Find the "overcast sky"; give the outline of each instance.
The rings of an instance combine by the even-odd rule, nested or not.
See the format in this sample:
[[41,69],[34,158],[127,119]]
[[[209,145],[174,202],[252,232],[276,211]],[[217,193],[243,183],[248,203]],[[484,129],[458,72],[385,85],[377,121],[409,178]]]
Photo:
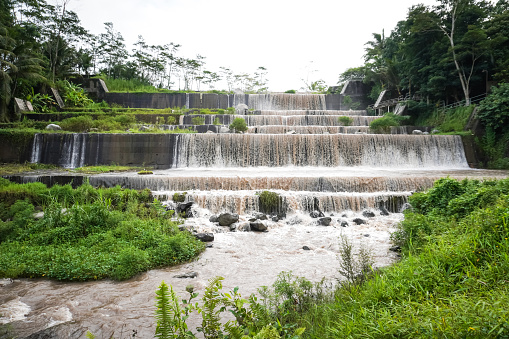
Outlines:
[[364,44],[372,38],[372,33],[381,33],[384,28],[387,36],[399,21],[405,19],[409,8],[418,3],[433,5],[436,0],[350,0],[346,1],[332,0],[256,0],[252,1],[234,0],[71,0],[67,7],[77,13],[86,29],[95,35],[104,32],[104,22],[111,22],[124,37],[129,52],[140,34],[147,43],[164,45],[172,42],[182,45],[178,55],[193,59],[198,54],[206,57],[206,69],[218,72],[220,66],[231,68],[235,73],[253,73],[260,65],[268,69],[269,89],[273,91],[297,90],[304,85],[302,78],[311,81],[322,79],[329,85],[336,85],[340,73],[351,67],[363,65]]

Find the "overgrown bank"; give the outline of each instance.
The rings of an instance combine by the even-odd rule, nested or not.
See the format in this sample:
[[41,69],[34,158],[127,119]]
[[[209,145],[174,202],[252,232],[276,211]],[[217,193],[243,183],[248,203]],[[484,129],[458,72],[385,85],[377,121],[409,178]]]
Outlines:
[[204,246],[188,233],[179,231],[177,222],[169,220],[169,215],[160,203],[153,198],[149,190],[125,190],[118,187],[107,189],[97,189],[86,183],[74,190],[70,185],[47,187],[41,183],[25,184],[15,184],[0,178],[0,277],[18,278],[25,277],[33,278],[42,277],[63,280],[87,280],[109,278],[120,280],[127,279],[139,273],[153,268],[173,265],[191,260],[203,250]]

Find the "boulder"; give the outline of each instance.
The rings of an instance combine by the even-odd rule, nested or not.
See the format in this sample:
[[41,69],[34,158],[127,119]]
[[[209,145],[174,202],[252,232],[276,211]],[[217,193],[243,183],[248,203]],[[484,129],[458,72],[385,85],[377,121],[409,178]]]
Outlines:
[[237,231],[244,232],[249,232],[251,231],[250,222],[243,222],[245,223],[240,223],[236,228]]
[[47,125],[45,129],[48,130],[54,130],[54,131],[58,130],[62,130],[62,129],[59,125],[55,124],[50,124],[48,125]]
[[318,220],[318,224],[322,226],[330,226],[332,219],[333,218],[327,217],[323,217]]
[[210,222],[218,222],[218,216],[216,215],[212,215],[209,219]]
[[421,135],[424,133],[420,130],[414,130],[413,129],[412,134],[417,135]]
[[352,220],[355,224],[359,225],[364,224],[366,224],[366,221],[360,218],[356,218]]
[[326,216],[321,212],[316,210],[312,212],[311,211],[310,216],[313,218],[321,218]]
[[250,223],[250,227],[252,231],[263,232],[267,231],[267,227],[264,223],[260,221],[261,222],[252,222]]
[[307,251],[311,250],[311,248],[307,246],[303,246],[302,249]]
[[341,221],[340,226],[343,227],[348,227],[349,225],[347,221]]
[[204,242],[210,242],[214,241],[214,234],[212,233],[198,233],[194,235],[199,241]]
[[222,126],[221,126],[219,130],[219,133],[230,133],[230,129],[228,127]]
[[394,246],[388,249],[391,251],[396,252],[401,252],[401,247],[396,245],[397,246]]
[[263,213],[256,213],[252,216],[256,219],[254,220],[268,220],[267,215]]
[[188,273],[184,273],[179,275],[172,276],[175,278],[194,278],[198,276],[198,273],[196,272],[186,272]]
[[150,128],[147,126],[141,126],[140,128],[139,126],[139,131],[141,132],[148,131]]
[[369,210],[364,210],[362,213],[363,216],[367,218],[370,218],[375,217],[375,213]]
[[239,220],[239,218],[238,214],[232,213],[223,213],[218,216],[218,221],[220,226],[229,226]]
[[285,133],[288,135],[290,135],[297,134],[296,131],[292,130],[289,131]]
[[385,207],[381,205],[379,208],[380,214],[382,216],[388,216],[390,214]]
[[431,132],[431,134],[435,134],[441,132],[437,129],[433,129]]
[[194,203],[193,202],[189,202],[185,203],[179,203],[175,209],[176,213],[180,215],[185,218],[189,218],[193,217],[193,214],[191,208]]
[[424,132],[421,134],[425,135],[429,135],[429,132]]

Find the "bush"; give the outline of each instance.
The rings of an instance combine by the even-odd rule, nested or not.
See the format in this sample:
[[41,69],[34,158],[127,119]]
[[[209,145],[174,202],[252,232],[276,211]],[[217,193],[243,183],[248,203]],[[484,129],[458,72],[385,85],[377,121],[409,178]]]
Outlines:
[[197,116],[192,118],[192,124],[197,125],[203,125],[205,122],[205,118],[203,117]]
[[492,128],[497,134],[501,134],[509,124],[509,83],[503,83],[498,86],[491,89],[492,92],[479,104],[478,115],[479,119],[484,126]]
[[277,213],[280,211],[282,203],[282,199],[280,195],[274,192],[268,191],[263,191],[259,193],[258,193],[260,205],[260,210],[265,213]]
[[285,93],[290,94],[295,94],[296,92],[297,91],[292,89],[290,90],[285,91]]
[[68,118],[61,121],[60,122],[59,124],[62,129],[68,131],[79,133],[88,131],[90,128],[94,127],[94,123],[92,117],[90,116],[78,116],[76,117]]
[[387,113],[381,118],[376,119],[371,122],[369,126],[371,130],[375,133],[390,133],[392,127],[400,126],[400,123],[404,122],[408,117],[399,116],[392,113]]
[[338,118],[338,121],[344,126],[351,126],[353,122],[353,119],[350,117],[346,116],[342,116]]
[[238,133],[247,131],[248,129],[247,125],[244,119],[242,118],[235,118],[232,123],[232,124],[229,125],[230,130],[234,130],[235,133]]

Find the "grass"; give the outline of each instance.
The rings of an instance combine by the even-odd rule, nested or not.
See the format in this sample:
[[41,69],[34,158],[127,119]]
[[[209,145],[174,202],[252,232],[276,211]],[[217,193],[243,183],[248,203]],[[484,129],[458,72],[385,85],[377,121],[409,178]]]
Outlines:
[[451,132],[455,134],[459,132],[463,132],[466,125],[471,114],[475,107],[475,105],[471,105],[467,107],[462,106],[453,109],[445,110],[436,110],[429,114],[423,114],[415,120],[415,125],[420,126],[432,126],[436,128],[443,133]]
[[[203,250],[204,246],[191,235],[178,230],[178,222],[170,221],[164,207],[153,198],[149,190],[125,190],[118,187],[107,189],[95,189],[87,183],[73,190],[70,185],[61,186],[57,185],[49,188],[40,183],[26,184],[14,184],[0,178],[0,278],[46,278],[69,281],[79,281],[109,278],[117,280],[127,279],[139,273],[153,268],[173,265],[191,260]],[[45,213],[38,219],[33,215],[37,207]]]
[[147,168],[145,167],[122,166],[118,165],[103,165],[99,166],[86,166],[74,169],[73,172],[88,174],[95,174],[115,172],[139,171]]
[[48,164],[44,164],[32,163],[25,162],[24,164],[18,164],[6,163],[0,164],[0,175],[10,175],[33,171],[42,170],[61,170],[61,168],[55,165]]

